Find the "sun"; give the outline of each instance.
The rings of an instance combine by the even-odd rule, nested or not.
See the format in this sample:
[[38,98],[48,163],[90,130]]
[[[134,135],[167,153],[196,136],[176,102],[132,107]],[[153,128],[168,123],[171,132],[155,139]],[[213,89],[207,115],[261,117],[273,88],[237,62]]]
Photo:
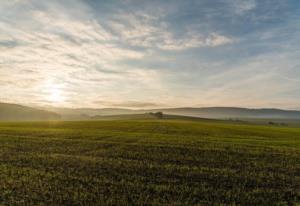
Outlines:
[[49,104],[53,106],[61,106],[65,104],[67,98],[66,93],[66,86],[64,83],[58,82],[52,79],[49,79],[46,81],[38,87],[38,89],[41,93],[41,97],[46,104]]
[[42,88],[44,99],[49,103],[53,105],[59,105],[64,104],[66,100],[65,90],[65,85],[63,84],[58,84],[54,82],[56,81],[51,81],[49,80],[43,84]]
[[50,87],[49,92],[48,100],[53,103],[63,103],[65,100],[65,98],[63,94],[62,95],[62,90],[58,88],[51,88]]

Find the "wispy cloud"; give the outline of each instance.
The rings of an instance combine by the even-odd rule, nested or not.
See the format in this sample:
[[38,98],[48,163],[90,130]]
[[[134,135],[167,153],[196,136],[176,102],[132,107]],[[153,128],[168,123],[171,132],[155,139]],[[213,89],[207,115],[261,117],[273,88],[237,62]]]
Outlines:
[[19,103],[52,104],[59,106],[83,106],[154,107],[159,105],[180,106],[207,105],[266,106],[295,107],[300,98],[297,88],[299,88],[299,37],[299,26],[300,17],[295,0],[281,1],[258,0],[186,1],[137,1],[133,0],[116,2],[69,0],[63,1],[13,0],[0,3],[0,101],[10,101]]
[[257,4],[256,5],[256,0],[230,0],[230,4],[231,3],[235,13],[240,14],[244,14],[245,12],[249,12],[254,9],[256,8]]
[[192,48],[209,47],[215,47],[227,44],[233,43],[235,40],[231,37],[224,36],[215,32],[210,33],[205,35],[198,31],[194,31],[190,29],[183,35],[179,37],[175,37],[175,34],[171,32],[168,23],[161,20],[162,14],[157,17],[150,16],[145,14],[138,13],[128,14],[122,13],[114,16],[113,20],[110,20],[109,25],[113,32],[118,34],[121,41],[126,44],[133,46],[143,47],[148,49],[177,50],[183,50]]

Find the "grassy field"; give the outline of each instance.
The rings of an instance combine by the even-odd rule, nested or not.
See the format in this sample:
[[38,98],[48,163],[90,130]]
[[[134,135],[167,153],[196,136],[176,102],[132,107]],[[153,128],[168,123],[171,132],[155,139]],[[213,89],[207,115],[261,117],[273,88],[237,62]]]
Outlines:
[[183,205],[296,205],[300,203],[300,128],[268,126],[260,126],[206,121],[160,120],[131,120],[76,122],[46,122],[0,123],[0,205]]

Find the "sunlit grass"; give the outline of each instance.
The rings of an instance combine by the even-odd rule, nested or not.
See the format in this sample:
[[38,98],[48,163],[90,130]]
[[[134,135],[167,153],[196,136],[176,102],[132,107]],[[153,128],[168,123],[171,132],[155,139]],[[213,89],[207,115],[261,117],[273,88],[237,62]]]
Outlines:
[[27,205],[139,205],[147,204],[168,205],[280,205],[295,204],[299,202],[300,158],[300,128],[291,128],[245,125],[241,124],[237,125],[216,122],[170,121],[146,120],[148,121],[48,122],[0,123],[0,204]]

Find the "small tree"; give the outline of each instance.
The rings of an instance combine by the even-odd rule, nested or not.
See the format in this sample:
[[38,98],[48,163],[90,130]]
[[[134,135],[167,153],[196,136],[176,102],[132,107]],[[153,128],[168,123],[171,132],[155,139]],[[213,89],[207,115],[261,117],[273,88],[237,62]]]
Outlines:
[[267,123],[270,125],[276,125],[276,123],[271,121]]
[[162,119],[163,117],[163,112],[157,112],[154,114],[157,118]]
[[149,114],[157,118],[162,119],[163,117],[163,112],[149,112]]

